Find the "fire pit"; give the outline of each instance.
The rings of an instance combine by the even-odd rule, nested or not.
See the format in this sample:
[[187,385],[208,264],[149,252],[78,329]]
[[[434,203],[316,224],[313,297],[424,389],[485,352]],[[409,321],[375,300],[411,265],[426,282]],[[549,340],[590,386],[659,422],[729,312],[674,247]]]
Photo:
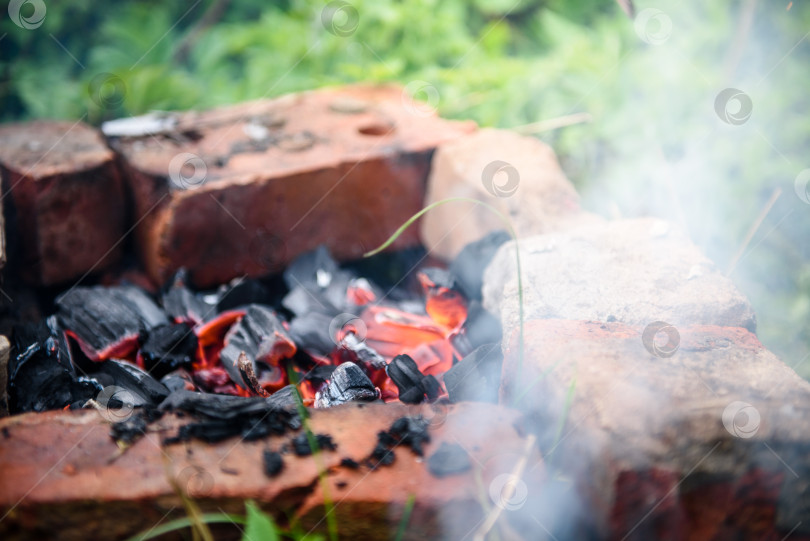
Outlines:
[[[758,342],[752,306],[674,225],[651,219],[609,221],[582,211],[550,148],[533,139],[427,116],[398,89],[361,87],[320,91],[211,111],[116,121],[82,137],[87,159],[32,166],[31,153],[0,151],[9,232],[34,223],[23,242],[11,242],[7,278],[17,300],[4,320],[11,342],[0,341],[1,404],[10,415],[0,420],[0,533],[3,538],[120,539],[191,527],[217,538],[240,538],[244,521],[262,510],[284,530],[360,539],[763,539],[810,539],[807,491],[810,386]],[[95,232],[104,257],[92,259],[96,246],[82,245],[74,256],[58,243],[77,236],[59,225],[60,201],[84,190],[82,202],[108,196],[113,210],[69,213],[70,223]],[[11,149],[25,138],[64,135],[65,125],[47,124],[4,126],[0,138]],[[122,215],[134,238],[112,243],[106,233],[121,230]],[[59,140],[56,156],[73,153],[70,139]],[[420,231],[408,220],[427,207]],[[388,250],[363,258],[390,238]]]

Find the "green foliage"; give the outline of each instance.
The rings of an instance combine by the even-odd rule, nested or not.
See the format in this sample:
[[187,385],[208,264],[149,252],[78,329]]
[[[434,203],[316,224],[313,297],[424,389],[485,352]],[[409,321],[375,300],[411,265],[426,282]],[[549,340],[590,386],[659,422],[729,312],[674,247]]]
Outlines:
[[280,538],[279,531],[272,518],[267,514],[261,511],[257,505],[252,501],[248,500],[245,504],[247,514],[245,530],[242,539],[244,541],[278,541]]
[[[739,25],[744,2],[636,2],[638,11],[652,7],[662,10],[673,24],[670,37],[661,45],[646,44],[613,0],[470,0],[348,0],[357,13],[357,28],[347,36],[336,35],[322,22],[325,0],[289,0],[273,3],[256,0],[233,0],[210,27],[197,26],[217,0],[196,3],[122,0],[114,3],[48,2],[43,26],[25,31],[5,16],[0,23],[0,80],[1,120],[54,117],[98,122],[157,109],[203,108],[323,86],[355,82],[423,82],[432,87],[440,114],[450,118],[473,119],[485,126],[510,128],[574,113],[589,112],[592,122],[536,135],[555,148],[567,173],[582,193],[585,207],[611,217],[654,214],[680,223],[722,270],[729,265],[747,231],[776,187],[783,193],[731,277],[751,299],[758,314],[760,339],[806,376],[810,376],[810,362],[799,363],[810,351],[810,286],[806,277],[810,274],[810,207],[795,196],[792,182],[807,165],[806,150],[810,141],[810,94],[806,93],[810,40],[804,39],[810,19],[810,3],[758,3],[749,31]],[[741,88],[755,103],[752,118],[742,126],[725,125],[714,112],[714,99],[726,87]],[[124,82],[120,90],[97,82],[113,76]]]

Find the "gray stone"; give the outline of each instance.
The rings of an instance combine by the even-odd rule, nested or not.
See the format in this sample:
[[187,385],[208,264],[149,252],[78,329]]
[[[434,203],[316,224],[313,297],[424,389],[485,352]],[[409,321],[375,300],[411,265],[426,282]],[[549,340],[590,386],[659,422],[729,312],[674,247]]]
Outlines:
[[[562,233],[552,233],[519,240],[523,275],[523,294],[526,319],[556,318],[573,320],[614,321],[642,327],[656,321],[664,321],[674,325],[714,325],[740,327],[755,331],[755,315],[747,299],[714,266],[683,233],[667,222],[655,219],[632,219],[584,226]],[[485,308],[502,317],[504,336],[509,336],[518,324],[518,295],[514,242],[503,245],[485,272],[483,291]]]

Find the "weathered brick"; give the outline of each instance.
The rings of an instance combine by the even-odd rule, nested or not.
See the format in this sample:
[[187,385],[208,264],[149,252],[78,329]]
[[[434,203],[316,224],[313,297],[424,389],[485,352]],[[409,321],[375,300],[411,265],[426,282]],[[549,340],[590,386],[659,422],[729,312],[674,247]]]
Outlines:
[[[512,333],[503,366],[502,400],[526,411],[543,450],[562,475],[574,480],[580,492],[580,505],[592,511],[588,517],[602,536],[613,539],[781,539],[795,527],[795,539],[810,535],[804,526],[810,519],[807,482],[810,476],[810,384],[764,348],[750,331],[740,328],[698,325],[679,327],[678,348],[671,357],[659,357],[649,352],[642,340],[642,329],[621,323],[534,319],[526,322],[524,355],[521,363],[517,329]],[[569,509],[557,507],[558,514]]]
[[[311,456],[299,457],[290,452],[283,455],[284,466],[278,477],[268,478],[263,473],[262,455],[265,449],[282,450],[297,433],[251,442],[230,439],[214,445],[195,441],[161,447],[161,438],[174,432],[179,420],[169,416],[121,455],[109,435],[109,425],[94,411],[27,414],[0,420],[0,518],[0,535],[4,539],[51,538],[59,531],[59,539],[121,539],[182,514],[182,503],[169,482],[171,478],[206,511],[244,513],[244,500],[250,497],[282,520],[290,514],[298,515],[305,527],[325,532],[324,499],[319,485],[318,464]],[[408,496],[414,494],[416,505],[406,538],[460,538],[484,517],[479,498],[487,499],[487,488],[498,476],[510,473],[518,456],[528,463],[523,479],[527,486],[537,487],[545,474],[537,450],[526,452],[527,440],[515,429],[518,413],[492,405],[464,404],[453,406],[409,406],[390,404],[352,405],[312,411],[309,423],[314,433],[330,434],[338,449],[321,454],[341,538],[390,539],[397,528]],[[425,463],[404,446],[395,447],[395,463],[372,470],[364,465],[355,470],[340,464],[345,457],[363,464],[377,444],[377,432],[388,429],[397,417],[421,414],[430,420],[431,442],[424,446],[426,458],[444,442],[459,443],[470,453],[473,469],[461,474],[436,479],[427,471]],[[465,514],[452,520],[448,510],[461,509]],[[449,534],[464,529],[461,537]],[[487,484],[482,489],[476,478]]]
[[[279,270],[295,256],[324,242],[338,259],[354,258],[382,243],[409,217],[421,208],[431,155],[436,146],[475,129],[475,124],[451,122],[424,114],[423,108],[416,108],[398,87],[350,87],[309,92],[209,111],[178,114],[172,132],[118,140],[113,144],[125,157],[127,175],[134,195],[138,238],[143,261],[154,280],[162,281],[181,266],[188,268],[196,285],[214,285],[240,275],[260,275]],[[393,247],[417,245],[419,235],[413,230],[406,232]],[[192,165],[179,166],[190,158]]]
[[[475,199],[494,207],[511,221],[519,237],[558,231],[601,219],[582,210],[579,205],[579,196],[561,169],[554,151],[542,141],[506,130],[484,129],[442,145],[436,152],[429,177],[426,204],[453,197],[465,197]],[[421,230],[425,245],[433,254],[448,259],[454,258],[467,243],[477,240],[490,231],[507,228],[502,220],[488,208],[468,202],[456,202],[432,209],[421,221]]]
[[[642,218],[591,224],[564,231],[520,239],[524,305],[527,319],[553,318],[577,320],[616,321],[642,327],[659,320],[675,325],[716,325],[756,329],[756,318],[750,303],[698,248],[674,225],[658,219]],[[518,293],[514,244],[506,243],[499,251],[486,271],[483,289],[485,307],[501,316],[507,336],[515,329],[518,321]]]
[[[15,233],[8,239],[16,244],[10,252],[12,263],[27,280],[46,285],[61,283],[107,267],[118,259],[126,219],[122,184],[114,155],[98,132],[83,123],[39,122],[0,125],[0,172],[2,176],[2,190],[9,230]],[[13,261],[18,252],[21,260]]]

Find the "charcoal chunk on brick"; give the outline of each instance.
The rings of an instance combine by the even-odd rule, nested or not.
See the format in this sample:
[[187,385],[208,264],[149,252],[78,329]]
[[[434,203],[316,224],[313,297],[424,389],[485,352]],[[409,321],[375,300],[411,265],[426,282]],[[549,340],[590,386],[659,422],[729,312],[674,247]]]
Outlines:
[[428,469],[430,473],[437,477],[442,477],[459,474],[467,471],[471,469],[472,465],[469,455],[461,446],[457,444],[444,442],[427,460]]
[[263,470],[266,476],[272,478],[278,476],[284,468],[283,458],[281,454],[277,452],[269,450],[265,450],[263,453]]

